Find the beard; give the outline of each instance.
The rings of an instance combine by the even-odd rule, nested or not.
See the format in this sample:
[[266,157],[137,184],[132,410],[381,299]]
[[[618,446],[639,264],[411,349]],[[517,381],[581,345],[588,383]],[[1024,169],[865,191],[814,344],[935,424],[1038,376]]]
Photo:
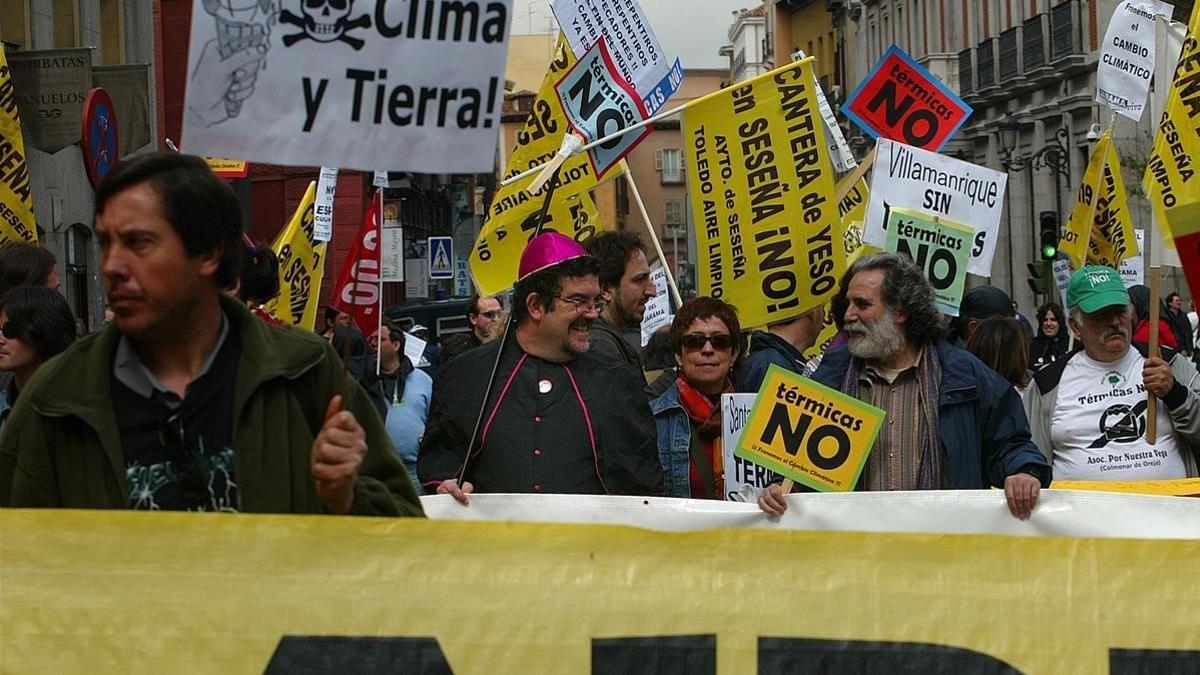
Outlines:
[[858,358],[866,360],[882,360],[899,352],[903,344],[903,337],[896,325],[891,311],[887,310],[879,319],[869,323],[860,322],[844,326],[850,337],[847,347],[852,355]]

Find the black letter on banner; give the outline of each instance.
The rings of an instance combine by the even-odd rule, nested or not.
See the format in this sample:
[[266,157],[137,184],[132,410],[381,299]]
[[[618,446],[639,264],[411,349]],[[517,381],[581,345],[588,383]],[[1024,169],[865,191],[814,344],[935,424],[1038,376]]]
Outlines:
[[[624,128],[624,120],[619,111],[611,108],[608,108],[601,111],[597,120],[597,134],[600,139]],[[609,141],[598,146],[607,150],[612,149],[620,145],[623,141],[623,137],[617,137]],[[614,128],[610,131],[608,128],[610,122],[615,122]]]
[[1019,671],[995,657],[970,650],[933,644],[896,642],[760,637],[758,643],[758,675],[790,674],[859,673],[887,673],[900,672],[923,673],[958,673],[1019,675]]
[[1145,675],[1161,673],[1200,673],[1200,651],[1179,650],[1123,649],[1109,649],[1109,675]]
[[[944,249],[936,248],[929,258],[926,274],[933,288],[940,290],[947,290],[952,284],[957,271],[956,262],[952,254]],[[939,263],[944,263],[945,274],[939,274]]]
[[[934,139],[938,133],[939,121],[933,113],[927,110],[916,110],[906,119],[903,132],[907,143],[917,147],[923,147]],[[925,134],[917,135],[916,126],[918,121],[923,121],[928,125]]]
[[[851,448],[851,442],[846,432],[837,426],[829,424],[815,428],[807,443],[807,450],[810,461],[819,468],[826,470],[833,470],[839,468],[848,458]],[[821,454],[820,443],[827,438],[833,438],[838,445],[837,452],[831,457],[827,458]]]
[[436,639],[432,637],[352,637],[330,636],[283,636],[264,671],[269,675],[323,673],[452,673],[451,669]]
[[673,673],[683,675],[716,673],[716,635],[692,635],[688,636],[671,636],[593,639],[591,672],[595,675],[611,674],[615,675]]
[[778,436],[782,433],[784,450],[787,454],[794,456],[799,452],[801,442],[806,434],[812,420],[812,416],[802,413],[797,427],[792,428],[788,405],[781,403],[776,403],[772,411],[759,442],[775,448],[775,442]]
[[568,90],[568,94],[572,100],[580,97],[579,115],[584,119],[590,119],[604,102],[602,94],[598,92],[592,96],[592,75],[590,71],[585,70],[579,80]]

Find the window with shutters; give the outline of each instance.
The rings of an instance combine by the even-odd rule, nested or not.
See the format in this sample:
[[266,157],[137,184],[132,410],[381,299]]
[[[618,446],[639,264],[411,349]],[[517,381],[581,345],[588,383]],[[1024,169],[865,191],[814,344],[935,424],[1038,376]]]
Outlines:
[[656,164],[661,173],[661,183],[666,184],[681,184],[683,181],[683,173],[682,158],[680,150],[676,148],[661,149],[656,154]]

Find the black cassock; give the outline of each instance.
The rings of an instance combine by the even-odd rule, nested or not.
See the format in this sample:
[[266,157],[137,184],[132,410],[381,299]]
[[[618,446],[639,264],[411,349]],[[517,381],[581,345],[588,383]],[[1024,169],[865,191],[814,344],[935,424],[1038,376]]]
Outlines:
[[[655,425],[639,379],[624,363],[605,363],[592,354],[582,354],[565,364],[552,363],[525,353],[510,335],[466,477],[477,493],[520,493],[662,495],[663,477],[658,455]],[[435,381],[430,412],[418,456],[418,472],[421,482],[431,490],[444,480],[458,477],[499,345],[499,340],[467,352],[446,366]]]

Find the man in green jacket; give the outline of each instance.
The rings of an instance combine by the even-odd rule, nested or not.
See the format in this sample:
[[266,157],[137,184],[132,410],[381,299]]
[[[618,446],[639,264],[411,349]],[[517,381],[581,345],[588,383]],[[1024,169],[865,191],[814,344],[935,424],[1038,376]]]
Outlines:
[[115,318],[107,327],[46,364],[29,383],[0,435],[0,504],[15,507],[107,508],[380,515],[423,515],[420,503],[363,389],[347,379],[333,349],[320,337],[295,330],[270,327],[221,291],[236,284],[242,251],[240,210],[234,194],[197,157],[159,152],[119,165],[104,178],[96,193],[96,231],[101,250],[101,270]]

